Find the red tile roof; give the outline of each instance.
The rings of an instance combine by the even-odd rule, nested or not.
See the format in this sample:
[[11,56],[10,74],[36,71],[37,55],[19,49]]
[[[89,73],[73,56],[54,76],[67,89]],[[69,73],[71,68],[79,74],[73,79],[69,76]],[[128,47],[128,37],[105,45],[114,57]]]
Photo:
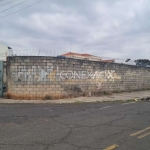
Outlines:
[[86,54],[82,54],[70,52],[67,53],[61,55],[64,56],[75,56],[73,55],[80,56],[84,56],[89,57],[94,55]]
[[80,57],[81,58],[82,57],[86,59],[87,58],[90,60],[94,60],[102,62],[106,62],[113,63],[114,61],[114,59],[104,60],[103,61],[100,57],[88,54],[82,54],[70,52],[66,53],[61,55],[63,56],[70,57]]

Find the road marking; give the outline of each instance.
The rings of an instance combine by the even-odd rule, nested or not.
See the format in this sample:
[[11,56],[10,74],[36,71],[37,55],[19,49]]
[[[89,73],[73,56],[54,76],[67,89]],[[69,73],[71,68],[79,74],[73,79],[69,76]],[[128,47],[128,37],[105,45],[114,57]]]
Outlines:
[[145,129],[132,134],[129,136],[135,136],[146,131],[150,129],[150,127],[146,128]]
[[106,148],[106,149],[103,150],[112,150],[118,147],[119,146],[115,144],[111,146]]
[[139,139],[143,138],[149,135],[150,135],[150,132],[149,132],[147,133],[146,133],[140,136],[138,136]]
[[126,105],[134,103],[137,103],[135,102],[131,102],[129,103],[125,103],[121,105]]
[[114,106],[108,106],[104,107],[100,108],[100,109],[104,109],[109,108]]

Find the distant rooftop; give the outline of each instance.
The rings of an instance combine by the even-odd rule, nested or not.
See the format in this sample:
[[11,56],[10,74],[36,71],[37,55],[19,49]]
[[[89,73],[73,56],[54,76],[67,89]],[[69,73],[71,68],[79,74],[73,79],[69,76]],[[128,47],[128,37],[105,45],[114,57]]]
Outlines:
[[83,54],[77,53],[69,52],[61,55],[62,56],[64,56],[69,58],[82,59],[94,61],[107,62],[112,63],[110,62],[114,62],[114,59],[106,60],[104,60],[101,58],[100,57],[89,54]]

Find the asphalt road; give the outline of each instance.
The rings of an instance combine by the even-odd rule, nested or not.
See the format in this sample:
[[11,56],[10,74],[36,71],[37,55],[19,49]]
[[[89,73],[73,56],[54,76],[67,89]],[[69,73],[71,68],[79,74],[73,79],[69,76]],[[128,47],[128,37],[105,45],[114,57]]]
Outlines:
[[62,104],[0,104],[0,150],[150,150],[150,102],[123,103],[119,102],[113,103],[108,103],[86,103],[66,104],[60,105]]

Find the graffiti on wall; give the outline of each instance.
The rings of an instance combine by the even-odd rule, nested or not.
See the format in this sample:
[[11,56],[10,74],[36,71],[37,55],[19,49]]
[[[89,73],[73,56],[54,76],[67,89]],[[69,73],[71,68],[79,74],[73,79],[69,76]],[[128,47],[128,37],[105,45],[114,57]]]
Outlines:
[[116,72],[114,71],[116,70],[105,70],[103,71],[94,71],[96,72],[90,71],[91,72],[87,71],[77,71],[79,72],[75,71],[62,71],[60,74],[60,78],[63,79],[101,79],[103,81],[114,81],[116,79],[120,79],[120,76],[117,76]]
[[100,90],[102,85],[101,82],[97,82],[96,85],[98,90]]
[[[21,81],[28,82],[32,82],[51,81],[56,81],[56,79],[58,79],[58,81],[63,80],[74,80],[72,79],[81,80],[87,79],[89,80],[93,80],[98,83],[97,84],[98,89],[102,88],[101,87],[102,82],[110,81],[112,82],[116,79],[121,79],[121,77],[116,74],[115,70],[110,70],[94,71],[96,72],[90,71],[63,71],[59,70],[59,67],[54,68],[54,66],[47,66],[43,68],[39,66],[31,66],[29,69],[29,66],[20,66],[20,69],[18,66],[17,71],[12,72],[12,80],[18,82],[18,81],[23,82]],[[55,77],[57,76],[57,78]]]
[[12,77],[13,81],[23,81],[27,82],[38,81],[36,82],[45,81],[43,80],[47,78],[47,77],[48,75],[50,80],[51,79],[50,76],[53,72],[54,71],[53,66],[47,66],[47,68],[45,69],[43,69],[39,66],[32,66],[31,69],[27,69],[26,65],[25,67],[24,65],[23,67],[20,72],[19,70],[18,72],[16,71],[12,72]]

